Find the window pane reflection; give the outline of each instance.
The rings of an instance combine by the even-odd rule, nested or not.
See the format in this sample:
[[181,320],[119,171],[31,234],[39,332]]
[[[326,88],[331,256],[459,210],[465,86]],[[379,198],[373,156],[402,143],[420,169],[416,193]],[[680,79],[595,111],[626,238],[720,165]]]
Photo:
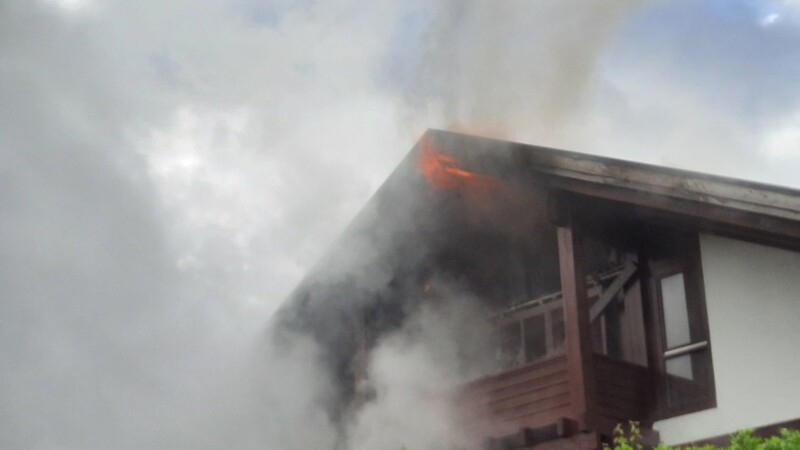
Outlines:
[[666,360],[666,371],[671,376],[675,376],[690,380],[694,379],[691,355],[689,354],[684,355],[672,358]]
[[708,359],[709,354],[706,350],[703,350],[666,359],[668,401],[671,406],[680,406],[697,401],[707,395],[710,384],[710,363]]
[[668,349],[691,343],[690,328],[683,273],[680,273],[663,278],[660,282],[662,305],[665,327],[666,345]]

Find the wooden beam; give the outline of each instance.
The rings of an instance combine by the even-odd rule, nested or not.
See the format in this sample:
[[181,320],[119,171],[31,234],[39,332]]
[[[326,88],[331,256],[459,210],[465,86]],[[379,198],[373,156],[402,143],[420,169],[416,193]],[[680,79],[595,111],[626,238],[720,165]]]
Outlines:
[[596,408],[593,366],[593,354],[588,300],[586,293],[586,279],[582,268],[583,256],[581,234],[574,220],[570,219],[557,229],[561,281],[562,287],[567,367],[570,389],[570,402],[581,431],[593,430]]
[[574,193],[633,205],[643,209],[666,213],[670,216],[686,217],[695,221],[699,221],[709,226],[726,227],[753,232],[761,232],[796,242],[800,237],[800,222],[788,218],[751,211],[738,210],[727,206],[664,195],[658,195],[606,184],[595,184],[580,180],[561,178],[549,179],[550,186]]
[[590,313],[590,321],[594,322],[616,296],[619,292],[636,272],[637,268],[635,264],[629,259],[628,259],[622,272],[617,276],[609,287],[603,292],[598,300],[591,306]]

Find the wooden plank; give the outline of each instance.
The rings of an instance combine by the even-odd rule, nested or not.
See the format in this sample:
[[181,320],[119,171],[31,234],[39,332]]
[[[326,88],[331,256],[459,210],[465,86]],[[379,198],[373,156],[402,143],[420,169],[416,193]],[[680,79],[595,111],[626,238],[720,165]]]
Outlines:
[[565,363],[564,365],[551,366],[543,370],[539,370],[532,372],[510,379],[501,379],[493,383],[480,386],[480,391],[485,392],[489,392],[500,391],[506,388],[513,387],[523,384],[535,383],[539,380],[549,379],[555,374],[562,374],[567,368]]
[[506,408],[510,408],[537,401],[557,395],[568,393],[568,386],[566,381],[543,388],[534,390],[526,393],[499,399],[493,399],[485,404],[492,410],[500,410]]
[[563,393],[535,402],[530,403],[516,407],[502,410],[503,411],[496,411],[493,415],[502,420],[506,420],[535,415],[542,415],[546,414],[552,416],[552,414],[548,411],[569,405],[570,401],[568,393]]
[[644,326],[643,310],[642,285],[641,276],[640,279],[632,282],[628,289],[626,289],[624,297],[624,312],[622,315],[622,331],[623,357],[625,360],[645,368],[646,373],[647,358],[646,347],[647,338]]
[[494,391],[483,393],[483,396],[491,401],[495,401],[523,394],[555,385],[564,385],[568,387],[567,381],[568,381],[566,370],[561,371],[537,380],[536,383],[523,383],[512,386],[505,387]]
[[595,368],[616,374],[623,373],[633,373],[639,376],[646,377],[649,372],[648,368],[644,366],[630,362],[621,360],[613,359],[605,355],[599,354],[594,354]]
[[630,420],[643,420],[649,403],[648,378],[648,369],[628,362],[614,360],[603,355],[594,355],[597,384],[597,391],[598,413],[612,421],[624,423]]
[[641,421],[642,414],[641,410],[623,408],[613,405],[601,405],[599,409],[599,415],[602,415],[611,419],[616,423],[625,424],[632,420]]
[[494,387],[488,386],[479,391],[471,391],[467,393],[468,395],[485,397],[490,398],[500,398],[511,395],[515,395],[539,388],[558,383],[567,381],[566,367],[560,370],[540,377],[511,384],[507,384]]
[[[630,364],[596,358],[597,400],[603,410],[603,405],[619,405],[634,411],[642,411],[649,402],[649,381],[646,369]],[[627,417],[632,418],[641,419],[641,417]]]
[[[644,405],[648,403],[645,392],[619,389],[615,389],[613,390],[598,390],[597,398],[598,404],[607,404],[627,402],[634,405]],[[633,409],[640,408],[637,406]]]
[[636,372],[620,372],[616,373],[613,371],[604,371],[599,374],[596,377],[598,385],[605,384],[619,387],[634,386],[642,389],[649,385],[649,379],[640,373]]
[[488,427],[486,433],[496,435],[500,427],[504,429],[511,423],[520,420],[526,426],[536,425],[536,421],[554,420],[568,414],[569,392],[566,356],[562,355],[555,358],[491,376],[485,377],[464,387],[461,395],[458,399],[464,420],[475,423],[475,427]]
[[535,450],[596,450],[601,448],[600,436],[595,432],[588,433],[581,433],[567,437],[542,443],[535,446]]
[[592,306],[590,310],[590,321],[594,322],[611,302],[630,279],[637,271],[637,267],[632,260],[628,259],[625,264],[623,272],[618,275],[611,284],[601,295],[597,301]]
[[474,389],[479,389],[484,386],[488,385],[492,386],[505,383],[514,382],[508,380],[526,379],[537,376],[535,374],[558,370],[562,370],[566,365],[566,355],[560,355],[551,359],[537,362],[496,374],[490,375],[471,382],[465,385],[465,389],[469,390]]
[[538,413],[533,413],[518,417],[509,419],[497,419],[485,427],[485,431],[484,435],[497,437],[509,434],[517,431],[522,427],[536,427],[550,424],[555,420],[569,415],[571,410],[569,405],[562,406]]
[[598,402],[602,403],[607,397],[616,397],[639,403],[647,399],[641,397],[647,392],[643,389],[639,388],[639,386],[627,386],[623,387],[615,385],[602,384],[604,385],[598,385],[597,396],[598,394]]
[[568,374],[570,385],[570,403],[573,408],[574,417],[578,420],[581,431],[592,429],[594,411],[596,404],[594,396],[594,383],[593,356],[589,310],[589,304],[586,296],[585,275],[582,267],[583,257],[581,234],[572,215],[566,217],[566,223],[560,224],[557,229],[561,283],[562,284],[566,353]]
[[619,403],[614,404],[608,403],[599,404],[598,413],[607,415],[607,416],[616,418],[621,423],[626,423],[632,420],[640,421],[643,418],[644,408],[635,404],[627,401],[625,404]]
[[528,448],[538,444],[566,437],[569,433],[571,423],[563,417],[547,425],[539,427],[522,427],[516,432],[500,437],[488,439],[482,447],[488,450],[504,450],[511,449]]
[[598,382],[612,382],[616,379],[619,378],[627,380],[646,381],[647,377],[647,372],[635,370],[628,370],[621,368],[601,367],[595,366],[595,371]]
[[754,213],[745,212],[726,207],[672,198],[665,196],[644,195],[638,192],[633,192],[609,186],[585,185],[568,180],[553,180],[552,184],[565,190],[585,195],[629,204],[633,206],[637,214],[672,219],[683,216],[701,224],[704,228],[713,231],[728,231],[751,240],[760,236],[758,232],[766,233],[765,239],[778,239],[774,245],[796,245],[800,235],[800,226],[797,221]]
[[598,379],[597,388],[597,392],[616,392],[645,393],[648,384],[643,380],[636,378],[622,378],[607,380]]

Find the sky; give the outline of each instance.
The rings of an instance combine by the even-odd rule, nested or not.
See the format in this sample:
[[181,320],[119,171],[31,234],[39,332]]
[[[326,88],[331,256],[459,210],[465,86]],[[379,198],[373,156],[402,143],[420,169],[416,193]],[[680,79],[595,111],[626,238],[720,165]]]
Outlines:
[[271,315],[427,128],[444,128],[800,188],[800,2],[789,0],[635,1],[509,1],[197,0],[0,0],[0,341],[0,448],[149,448],[263,448],[264,424],[274,412],[252,405],[252,356]]

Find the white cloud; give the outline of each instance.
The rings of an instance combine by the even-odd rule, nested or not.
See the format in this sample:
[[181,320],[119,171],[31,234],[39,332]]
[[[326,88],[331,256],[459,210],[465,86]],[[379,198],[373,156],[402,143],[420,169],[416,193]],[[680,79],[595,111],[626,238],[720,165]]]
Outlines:
[[[271,448],[322,448],[331,436],[321,434],[306,443],[278,425],[294,418],[320,416],[319,431],[326,423],[320,411],[313,411],[318,378],[311,362],[287,372],[257,364],[262,357],[273,363],[258,346],[269,316],[408,148],[414,136],[398,129],[394,100],[380,93],[371,76],[401,6],[383,2],[354,10],[347,0],[284,8],[276,24],[254,23],[240,7],[245,2],[147,1],[60,5],[11,0],[0,5],[0,104],[0,153],[3,269],[0,276],[5,301],[0,306],[0,433],[4,447],[21,448]],[[93,8],[93,20],[73,20],[60,7]]]
[[762,26],[768,26],[772,25],[778,21],[781,17],[781,15],[777,13],[772,13],[763,17],[760,22]]
[[772,160],[793,161],[797,162],[796,158],[800,158],[800,112],[796,112],[795,114],[787,118],[770,130],[764,134],[762,142],[762,149]]
[[77,13],[85,11],[92,7],[94,2],[91,0],[45,0],[46,2],[51,4],[55,6],[65,12],[72,13]]

